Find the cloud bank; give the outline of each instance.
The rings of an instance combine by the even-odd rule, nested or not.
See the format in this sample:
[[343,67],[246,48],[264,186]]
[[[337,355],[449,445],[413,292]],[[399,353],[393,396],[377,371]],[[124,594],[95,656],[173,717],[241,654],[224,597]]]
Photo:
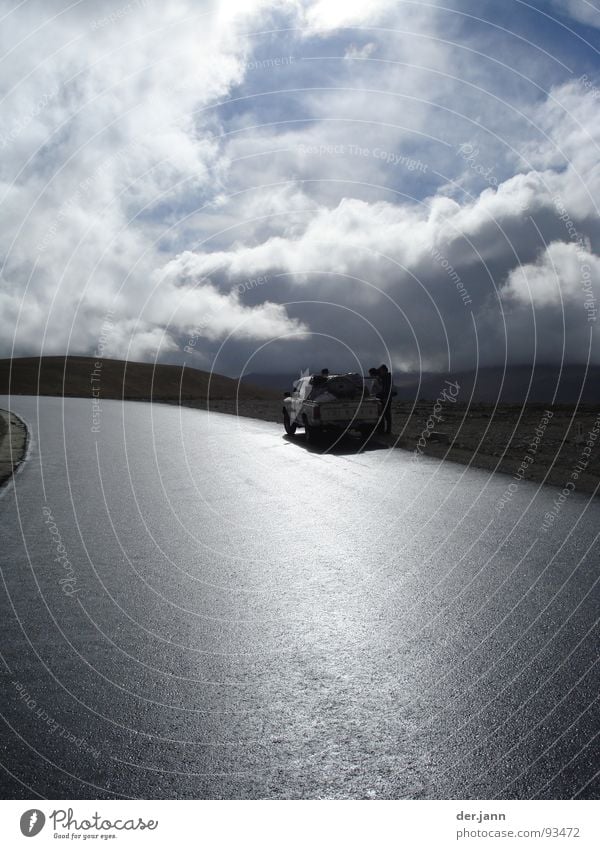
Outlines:
[[[211,4],[138,1],[78,4],[33,2],[5,12],[1,38],[3,126],[0,136],[1,355],[93,353],[107,313],[113,317],[106,355],[182,362],[231,374],[249,370],[285,370],[325,361],[348,368],[389,358],[395,368],[465,369],[508,362],[600,362],[595,330],[600,292],[600,238],[597,202],[600,180],[597,53],[547,18],[512,14],[511,24],[457,1],[452,8],[386,2],[342,4],[321,0]],[[558,36],[573,44],[570,55],[558,58],[546,47]],[[582,22],[589,11],[585,5],[571,13]]]

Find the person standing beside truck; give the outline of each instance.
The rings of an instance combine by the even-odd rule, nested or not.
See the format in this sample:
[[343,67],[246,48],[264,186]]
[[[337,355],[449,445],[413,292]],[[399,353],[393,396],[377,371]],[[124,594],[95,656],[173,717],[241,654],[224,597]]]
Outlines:
[[381,386],[379,378],[379,374],[377,368],[373,367],[369,369],[369,377],[367,385],[369,389],[369,394],[379,396],[381,390]]
[[380,422],[380,430],[386,434],[391,434],[392,430],[392,412],[391,408],[392,398],[392,374],[384,363],[378,368],[378,374],[380,385],[380,391],[378,395],[381,401],[382,407]]

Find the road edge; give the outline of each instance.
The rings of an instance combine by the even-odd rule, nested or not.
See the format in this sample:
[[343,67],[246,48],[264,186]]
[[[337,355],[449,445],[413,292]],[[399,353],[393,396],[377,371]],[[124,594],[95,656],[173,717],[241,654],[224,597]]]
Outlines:
[[0,409],[0,414],[6,425],[6,432],[0,440],[0,488],[5,486],[12,478],[18,468],[26,457],[29,437],[27,425],[21,418],[11,411]]
[[[466,469],[483,471],[515,481],[515,467],[509,458],[505,461],[496,454],[485,454],[478,451],[475,455],[467,448],[458,447],[443,441],[437,442],[427,442],[423,456],[430,460],[449,462]],[[540,456],[540,462],[529,466],[525,480],[533,485],[563,489],[572,472],[572,467],[557,465],[553,462],[544,464]],[[256,421],[263,421],[282,425],[281,421],[269,409],[261,415],[256,415],[257,410],[250,410],[240,402],[232,409],[232,402],[218,402],[211,402],[211,407],[195,405],[183,402],[178,406],[190,409],[200,409],[209,412],[245,418]],[[377,432],[373,437],[389,449],[399,450],[407,454],[415,455],[415,447],[411,446],[405,437],[396,433],[384,434]],[[600,499],[600,484],[597,478],[580,474],[577,489],[580,493]]]

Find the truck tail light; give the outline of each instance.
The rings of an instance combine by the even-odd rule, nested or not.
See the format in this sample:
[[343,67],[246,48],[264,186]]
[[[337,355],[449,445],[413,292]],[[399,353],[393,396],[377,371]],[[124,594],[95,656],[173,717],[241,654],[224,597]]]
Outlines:
[[313,412],[313,416],[315,420],[320,420],[321,418],[321,412],[320,408],[317,404],[314,408]]

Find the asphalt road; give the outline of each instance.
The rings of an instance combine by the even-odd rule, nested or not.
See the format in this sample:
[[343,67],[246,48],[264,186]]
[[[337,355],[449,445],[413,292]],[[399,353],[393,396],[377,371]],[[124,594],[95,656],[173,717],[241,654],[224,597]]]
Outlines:
[[[93,420],[91,400],[16,398],[11,406],[31,427],[30,457],[0,498],[3,585],[0,597],[0,678],[3,699],[1,753],[4,798],[598,798],[597,580],[600,503],[574,492],[556,504],[560,491],[520,482],[502,510],[497,506],[512,479],[433,460],[347,439],[330,450],[308,448],[302,435],[285,439],[281,428],[270,423],[160,405],[106,402]],[[541,530],[545,514],[558,510],[548,533]]]

